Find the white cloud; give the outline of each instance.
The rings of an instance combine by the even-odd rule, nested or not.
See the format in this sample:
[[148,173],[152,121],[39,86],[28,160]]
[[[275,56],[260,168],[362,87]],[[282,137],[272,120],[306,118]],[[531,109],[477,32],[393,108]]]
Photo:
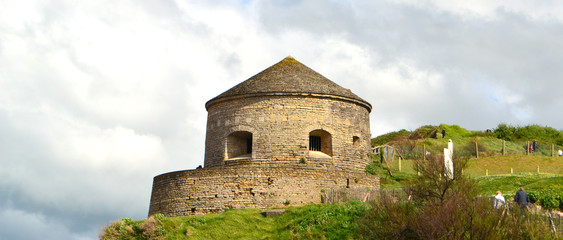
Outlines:
[[192,168],[203,164],[206,119],[205,102],[233,86],[290,55],[371,103],[373,107],[371,130],[374,136],[403,128],[412,129],[427,124],[449,123],[476,130],[495,127],[499,123],[523,124],[536,123],[561,129],[563,101],[557,91],[563,88],[562,71],[558,64],[562,61],[563,4],[557,2],[451,1],[254,1],[231,2],[201,1],[167,1],[163,2],[113,1],[80,2],[70,1],[0,1],[0,177],[0,216],[15,219],[13,231],[0,233],[0,239],[32,239],[35,233],[19,233],[18,223],[34,222],[45,238],[61,238],[92,239],[101,226],[123,217],[142,218],[146,216],[153,176],[164,172]]
[[0,209],[0,225],[2,225],[2,232],[0,235],[4,239],[59,239],[67,239],[73,234],[68,231],[67,227],[58,222],[52,222],[44,216],[36,213],[32,213],[11,209]]

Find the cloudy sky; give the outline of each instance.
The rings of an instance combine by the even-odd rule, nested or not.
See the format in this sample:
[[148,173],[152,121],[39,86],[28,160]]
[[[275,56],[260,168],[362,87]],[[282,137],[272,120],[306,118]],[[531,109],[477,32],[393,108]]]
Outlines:
[[493,128],[500,123],[516,125],[537,124],[563,130],[563,4],[559,1],[498,1],[491,0],[477,1],[403,1],[321,0],[237,1],[154,1],[124,0],[74,1],[0,0],[0,239],[95,239],[103,226],[122,218],[144,219],[147,215],[153,176],[166,172],[194,168],[203,163],[206,120],[205,102],[289,55],[342,86],[351,90],[372,104],[371,127],[373,136],[401,129],[413,130],[422,125],[457,124],[472,131]]

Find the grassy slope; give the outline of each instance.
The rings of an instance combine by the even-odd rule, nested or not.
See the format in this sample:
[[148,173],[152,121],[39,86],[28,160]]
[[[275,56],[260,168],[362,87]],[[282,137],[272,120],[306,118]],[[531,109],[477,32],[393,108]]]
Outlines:
[[[184,239],[188,236],[192,239],[352,239],[357,238],[356,225],[368,204],[363,203],[351,202],[331,205],[322,204],[299,207],[289,207],[284,215],[272,218],[264,218],[258,213],[262,210],[253,209],[229,210],[219,214],[168,218],[162,220],[163,228],[166,232],[165,239]],[[417,140],[417,150],[421,152],[422,145],[426,145],[426,149],[434,154],[442,152],[449,138],[454,141],[456,152],[470,155],[476,139],[479,143],[481,158],[474,158],[469,160],[465,174],[476,179],[482,196],[492,196],[498,189],[510,197],[520,186],[524,186],[527,191],[535,191],[539,192],[544,190],[563,191],[563,158],[543,156],[525,155],[524,148],[526,141],[515,142],[505,141],[508,156],[497,156],[501,153],[503,141],[491,136],[469,136],[470,132],[459,127],[446,125],[447,138],[428,138]],[[380,167],[374,168],[374,172],[382,178],[382,188],[401,188],[401,182],[408,179],[417,173],[412,166],[412,161],[402,161],[402,172],[398,171],[399,160],[388,162],[394,178],[388,177],[386,169]],[[388,141],[397,136],[407,136],[405,131],[387,137],[384,141]],[[544,155],[549,155],[550,147],[543,146],[539,151]],[[144,221],[134,221],[132,229],[138,229]],[[542,174],[536,174],[538,165]],[[123,231],[128,228],[120,228],[115,231]],[[487,169],[490,176],[484,176]],[[510,167],[514,173],[510,176]],[[120,239],[128,239],[131,237],[124,237]],[[377,143],[381,145],[386,143]]]
[[521,187],[524,187],[527,192],[541,192],[546,190],[563,192],[563,175],[543,174],[519,174],[517,175],[501,175],[476,177],[476,179],[482,196],[493,196],[497,190],[499,190],[508,195],[514,195],[517,190]]
[[[485,176],[488,169],[488,175],[509,174],[512,167],[514,174],[525,173],[537,173],[537,169],[539,165],[540,173],[558,174],[563,175],[563,157],[533,156],[535,155],[509,155],[505,156],[494,156],[478,158],[473,158],[468,161],[468,166],[465,168],[464,173],[472,177]],[[417,174],[413,167],[413,161],[409,160],[401,160],[401,168],[402,172],[413,174]],[[388,163],[392,173],[398,172],[399,168],[399,160],[395,159],[394,161],[389,161]]]
[[[510,155],[508,156],[496,156],[470,159],[467,166],[464,170],[464,174],[477,180],[481,189],[481,194],[485,196],[494,195],[497,189],[508,194],[516,191],[521,186],[533,191],[549,189],[558,189],[563,192],[563,158],[553,157],[526,155]],[[376,174],[382,178],[382,188],[386,189],[401,188],[401,182],[413,176],[416,172],[413,167],[413,161],[409,160],[405,160],[401,161],[402,171],[398,171],[399,160],[388,162],[392,173],[395,178],[392,181],[385,169],[379,169]],[[540,169],[540,174],[536,174],[538,165]],[[510,168],[513,168],[513,174],[510,174]],[[489,176],[485,176],[488,169]]]
[[[163,239],[280,239],[358,239],[357,224],[368,208],[368,203],[358,202],[348,202],[339,204],[316,204],[299,207],[289,207],[284,214],[276,217],[266,218],[261,215],[259,209],[242,209],[230,210],[217,214],[165,218],[161,217],[160,223],[162,227],[159,231],[163,234]],[[110,239],[146,239],[143,234],[147,235],[149,230],[143,230],[143,221],[128,222],[128,227],[121,227],[117,224],[125,221],[119,221],[110,226],[117,232],[122,231],[114,238],[106,237]],[[129,233],[123,233],[124,229],[130,229]]]
[[532,173],[537,172],[538,166],[540,173],[563,174],[563,157],[533,156],[535,155],[510,155],[506,156],[495,156],[472,159],[468,162],[468,166],[465,173],[471,176],[484,176],[488,168],[488,175],[505,174],[511,174],[510,170],[512,167],[514,173]]

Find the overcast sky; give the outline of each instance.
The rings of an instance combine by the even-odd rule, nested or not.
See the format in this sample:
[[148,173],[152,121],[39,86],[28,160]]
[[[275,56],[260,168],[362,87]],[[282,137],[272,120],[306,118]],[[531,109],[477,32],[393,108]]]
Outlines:
[[193,168],[203,164],[206,119],[205,102],[290,55],[331,80],[355,93],[372,104],[371,129],[373,136],[402,129],[413,130],[422,125],[456,124],[471,130],[491,129],[502,123],[517,125],[537,124],[563,130],[563,3],[556,1],[502,1],[487,0],[481,1],[364,1],[360,0],[306,1],[181,1],[154,1],[124,0],[74,1],[0,0],[0,239],[95,239],[103,226],[122,218],[143,219],[147,216],[153,177],[166,172]]

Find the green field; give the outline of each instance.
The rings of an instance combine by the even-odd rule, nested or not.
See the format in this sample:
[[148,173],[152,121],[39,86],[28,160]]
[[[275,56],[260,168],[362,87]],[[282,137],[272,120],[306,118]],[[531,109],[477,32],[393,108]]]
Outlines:
[[521,187],[524,187],[527,192],[542,192],[548,190],[563,193],[563,175],[545,174],[519,174],[515,175],[506,175],[484,176],[475,178],[478,184],[481,196],[493,196],[497,190],[499,190],[508,195],[514,195],[517,190]]
[[[513,174],[532,173],[538,173],[538,166],[539,168],[539,173],[546,173],[563,175],[563,157],[536,156],[534,155],[508,155],[506,156],[495,156],[469,159],[467,167],[464,169],[464,173],[468,176],[475,177],[488,175],[499,175],[511,174],[511,168]],[[390,168],[392,173],[399,172],[399,161],[401,165],[401,172],[412,174],[416,174],[416,171],[413,167],[413,160],[401,160],[396,159],[388,162]]]

